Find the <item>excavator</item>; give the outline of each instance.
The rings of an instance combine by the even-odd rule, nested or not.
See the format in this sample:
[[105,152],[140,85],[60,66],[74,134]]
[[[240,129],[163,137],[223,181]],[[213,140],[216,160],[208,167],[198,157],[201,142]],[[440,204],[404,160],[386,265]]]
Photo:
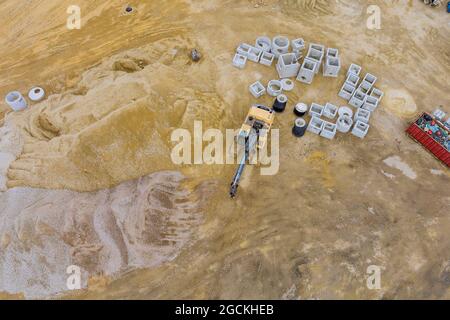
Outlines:
[[230,192],[230,197],[233,198],[236,196],[239,183],[247,163],[251,158],[257,149],[262,149],[267,142],[267,137],[273,123],[275,116],[274,110],[263,105],[256,104],[251,107],[239,132],[236,138],[238,146],[244,149],[238,157],[240,156],[239,165],[231,183]]

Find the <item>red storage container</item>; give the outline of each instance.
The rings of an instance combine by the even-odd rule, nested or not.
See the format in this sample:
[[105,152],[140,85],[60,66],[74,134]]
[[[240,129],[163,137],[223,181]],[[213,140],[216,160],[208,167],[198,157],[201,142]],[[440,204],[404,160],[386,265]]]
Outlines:
[[[406,131],[409,136],[424,146],[428,150],[437,158],[450,167],[450,152],[442,145],[433,139],[432,136],[425,132],[416,124],[417,120],[421,118],[425,115],[431,115],[424,113],[409,126]],[[442,125],[437,120],[437,124],[443,129],[448,132],[450,131]]]

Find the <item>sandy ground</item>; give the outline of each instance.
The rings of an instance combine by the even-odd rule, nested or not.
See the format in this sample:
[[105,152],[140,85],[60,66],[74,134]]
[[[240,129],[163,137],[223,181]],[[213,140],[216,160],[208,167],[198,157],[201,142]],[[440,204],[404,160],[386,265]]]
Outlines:
[[[5,1],[1,14],[0,95],[16,88],[24,92],[37,83],[46,89],[50,97],[23,112],[10,113],[5,105],[1,146],[4,193],[0,196],[2,253],[0,257],[0,291],[34,297],[62,291],[62,265],[79,263],[91,279],[106,273],[108,280],[72,295],[76,298],[390,298],[450,298],[449,170],[403,134],[405,127],[416,115],[440,105],[449,112],[450,37],[449,16],[443,10],[427,8],[419,1],[370,1],[381,8],[382,30],[367,30],[366,1],[176,1],[159,4],[139,4],[133,14],[123,15],[124,1],[82,1],[83,29],[71,32],[65,28],[67,1],[32,1],[19,7],[14,1]],[[276,77],[276,69],[250,63],[243,71],[230,66],[235,46],[242,41],[251,43],[262,33],[271,37],[280,34],[339,48],[345,70],[353,61],[378,77],[377,86],[386,93],[380,108],[372,116],[370,134],[362,141],[350,135],[339,135],[333,142],[309,134],[298,141],[290,133],[294,117],[290,111],[276,116],[275,127],[281,129],[280,170],[277,176],[261,176],[255,168],[248,169],[237,199],[232,201],[226,195],[235,166],[175,166],[170,160],[170,133],[176,128],[192,129],[194,120],[202,120],[204,127],[238,128],[253,100],[246,87],[257,79],[265,82]],[[122,239],[136,238],[153,230],[131,228],[125,233],[95,226],[97,208],[108,210],[110,202],[98,198],[122,190],[121,197],[140,197],[131,181],[162,170],[178,170],[195,184],[209,183],[207,188],[197,188],[195,199],[208,199],[206,204],[199,206],[198,221],[180,245],[165,249],[164,259],[154,260],[151,242],[142,240],[143,249],[137,255],[134,246],[123,246],[123,252],[139,256],[140,264],[116,261],[113,268],[107,258],[119,240],[109,242],[101,235],[114,235]],[[288,95],[291,102],[346,103],[336,95],[344,79],[343,71],[338,79],[317,77],[311,86],[298,83]],[[91,233],[77,232],[77,210],[64,209],[65,199],[89,198],[87,209],[81,217]],[[144,207],[126,212],[116,225],[146,214],[157,219],[159,210],[151,206],[162,196],[155,194]],[[382,285],[380,291],[366,288],[366,269],[370,264],[382,267]],[[101,251],[90,251],[82,261],[73,254],[79,244],[103,247]],[[186,53],[195,46],[204,55],[200,63],[191,63]],[[39,216],[55,221],[50,232],[37,223]],[[49,203],[44,215],[32,207],[42,199]],[[66,228],[79,242],[63,242]],[[30,286],[29,277],[43,277],[40,284]],[[164,178],[156,184],[164,189]],[[129,271],[128,267],[148,268]],[[271,104],[266,96],[260,102]],[[50,237],[45,246],[38,243]]]
[[27,298],[37,298],[66,291],[67,267],[73,265],[82,266],[83,287],[87,286],[90,278],[101,275],[109,275],[140,267],[152,267],[174,259],[182,248],[186,246],[202,220],[201,210],[212,184],[188,187],[189,182],[180,173],[167,171],[155,173],[133,181],[124,182],[112,189],[89,193],[82,193],[66,190],[47,190],[18,187],[0,195],[2,218],[0,225],[2,232],[1,244],[2,254],[0,261],[1,268],[0,287],[9,292],[24,293]]

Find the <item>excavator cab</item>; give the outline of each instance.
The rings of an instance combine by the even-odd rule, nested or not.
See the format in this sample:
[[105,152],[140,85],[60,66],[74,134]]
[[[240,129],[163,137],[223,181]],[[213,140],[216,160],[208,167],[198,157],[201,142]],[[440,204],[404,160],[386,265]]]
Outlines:
[[241,128],[237,136],[237,144],[240,146],[245,148],[241,155],[238,168],[233,178],[230,190],[230,195],[232,198],[236,195],[239,182],[245,166],[247,162],[255,151],[264,147],[267,142],[267,135],[271,128],[274,120],[275,114],[274,110],[263,105],[256,104],[251,107]]
[[272,109],[267,107],[263,105],[253,105],[250,109],[246,118],[237,136],[237,141],[239,145],[244,145],[245,141],[250,135],[252,130],[259,131],[257,148],[260,149],[264,147],[267,140],[267,132],[270,130],[274,120],[275,113]]

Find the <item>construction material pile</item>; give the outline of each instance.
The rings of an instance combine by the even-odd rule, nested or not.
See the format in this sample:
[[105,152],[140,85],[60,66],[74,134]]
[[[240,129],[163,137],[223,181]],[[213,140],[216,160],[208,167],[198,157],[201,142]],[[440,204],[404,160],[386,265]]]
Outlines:
[[[279,78],[270,80],[266,87],[258,80],[249,86],[249,90],[255,98],[259,98],[266,93],[276,98],[274,106],[279,104],[280,98],[284,101],[283,91],[292,91],[295,83],[289,78],[294,78],[298,81],[310,85],[323,66],[322,73],[324,77],[338,77],[341,67],[341,62],[339,50],[335,48],[325,48],[323,44],[311,43],[306,55],[303,59],[303,51],[305,47],[305,41],[301,38],[290,41],[287,37],[277,36],[272,39],[264,36],[257,38],[254,46],[242,42],[237,48],[233,61],[233,65],[242,70],[248,61],[259,63],[266,66],[272,66],[273,62],[277,59],[276,68]],[[298,117],[302,117],[308,110],[311,118],[307,127],[308,131],[329,139],[333,139],[338,131],[342,133],[350,132],[360,138],[364,138],[367,134],[370,127],[369,122],[371,115],[377,108],[384,94],[381,90],[374,87],[377,77],[367,72],[361,80],[362,67],[356,64],[351,64],[347,72],[345,81],[338,94],[342,99],[347,100],[349,106],[356,108],[355,112],[348,106],[339,107],[329,101],[324,104],[311,103],[309,109],[307,104],[299,102],[295,105],[294,112]],[[285,109],[274,108],[279,113]],[[295,125],[292,132],[298,132]],[[329,122],[337,117],[337,122]],[[288,52],[291,46],[292,51]]]

